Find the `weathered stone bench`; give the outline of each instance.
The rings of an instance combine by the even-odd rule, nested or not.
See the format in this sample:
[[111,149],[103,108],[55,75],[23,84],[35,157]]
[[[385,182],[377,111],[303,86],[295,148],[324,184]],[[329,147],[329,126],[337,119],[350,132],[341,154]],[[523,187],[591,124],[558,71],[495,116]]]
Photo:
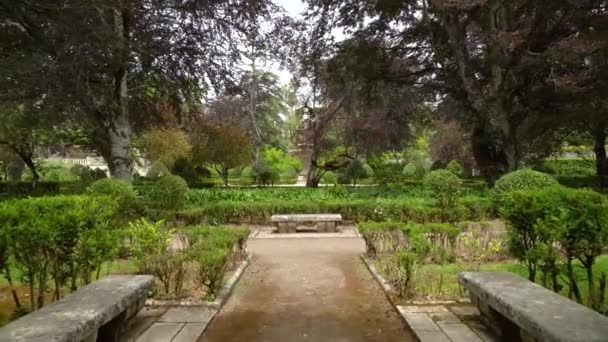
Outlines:
[[154,283],[154,277],[146,275],[118,275],[109,276],[84,287],[60,300],[48,305],[9,324],[0,329],[0,341],[6,342],[13,341],[42,342],[78,342],[82,341],[89,342],[97,341],[110,342],[117,341],[124,332],[128,322],[144,305],[149,291]]
[[276,225],[279,233],[296,233],[298,224],[309,223],[315,223],[318,232],[337,232],[337,227],[342,221],[342,216],[339,214],[288,214],[284,215],[273,215],[270,221]]
[[505,341],[590,342],[608,341],[608,318],[586,307],[568,299],[526,279],[510,273],[502,272],[474,273],[466,272],[460,274],[459,281],[468,291],[472,301],[477,306],[486,325]]

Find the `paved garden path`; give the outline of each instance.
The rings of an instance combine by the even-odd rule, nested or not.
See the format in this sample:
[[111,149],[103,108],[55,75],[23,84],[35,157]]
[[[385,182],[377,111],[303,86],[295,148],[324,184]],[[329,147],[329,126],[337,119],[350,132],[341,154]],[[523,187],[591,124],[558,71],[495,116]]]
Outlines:
[[415,341],[413,335],[404,325],[385,297],[383,293],[359,259],[359,255],[364,251],[363,240],[356,238],[324,238],[320,239],[249,239],[249,248],[254,254],[254,258],[226,304],[208,327],[205,333],[199,340],[207,342],[242,341],[289,341],[293,342],[308,341],[356,342],[361,341]]

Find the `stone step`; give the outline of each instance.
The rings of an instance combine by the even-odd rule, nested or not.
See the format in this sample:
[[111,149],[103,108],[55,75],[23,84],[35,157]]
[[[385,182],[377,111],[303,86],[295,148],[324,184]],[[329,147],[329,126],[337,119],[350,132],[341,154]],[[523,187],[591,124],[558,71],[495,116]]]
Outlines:
[[488,342],[483,339],[475,332],[461,321],[457,316],[444,306],[439,305],[433,306],[397,306],[400,314],[418,338],[420,342]]

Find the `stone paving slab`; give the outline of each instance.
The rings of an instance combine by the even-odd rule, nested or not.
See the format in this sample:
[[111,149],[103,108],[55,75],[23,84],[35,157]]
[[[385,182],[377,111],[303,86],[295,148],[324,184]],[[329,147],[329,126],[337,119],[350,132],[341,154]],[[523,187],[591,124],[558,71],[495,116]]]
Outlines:
[[456,342],[483,342],[479,336],[469,328],[461,322],[457,323],[453,323],[437,322],[437,324],[450,339],[451,341]]
[[435,313],[429,314],[433,320],[437,323],[442,322],[440,323],[451,324],[460,324],[462,323],[460,319],[453,313],[449,312],[443,312],[441,313]]
[[175,307],[169,309],[159,320],[158,322],[173,323],[206,323],[210,322],[213,317],[217,312],[218,310],[214,308],[200,307]]
[[173,339],[183,327],[186,324],[182,323],[154,323],[151,327],[144,332],[135,342],[171,342]]
[[[478,333],[463,323],[456,314],[450,311],[447,307],[439,305],[431,305],[423,306],[407,305],[403,306],[399,305],[396,307],[403,318],[414,332],[420,342],[495,342],[491,339],[482,339]],[[461,312],[470,313],[470,310],[461,310]]]
[[439,326],[432,320],[430,316],[424,313],[406,313],[402,314],[410,327],[414,332],[423,331],[440,331]]
[[398,306],[398,310],[403,313],[447,313],[450,311],[444,306],[440,305],[434,306],[436,305],[430,306],[423,306],[408,305],[404,306]]
[[479,310],[476,307],[472,306],[454,306],[450,307],[450,309],[454,313],[459,316],[479,316],[480,314]]
[[420,332],[416,332],[416,334],[420,342],[453,342],[441,331],[418,331]]
[[192,342],[196,341],[202,334],[207,324],[208,323],[186,323],[175,338],[170,342]]

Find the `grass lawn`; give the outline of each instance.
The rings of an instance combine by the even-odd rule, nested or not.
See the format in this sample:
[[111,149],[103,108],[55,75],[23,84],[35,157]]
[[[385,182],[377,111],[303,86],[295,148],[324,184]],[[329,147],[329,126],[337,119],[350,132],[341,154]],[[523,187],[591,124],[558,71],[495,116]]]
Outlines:
[[[458,283],[458,273],[466,271],[476,271],[476,265],[468,263],[454,263],[443,265],[429,264],[421,266],[418,270],[416,278],[416,292],[421,299],[427,298],[440,299],[452,299],[464,297],[465,293]],[[480,265],[479,271],[505,271],[515,273],[525,278],[529,277],[526,267],[515,261],[507,261],[505,262],[489,263]],[[579,264],[576,268],[578,283],[583,299],[586,300],[588,292],[585,271]],[[594,274],[598,277],[603,273],[608,274],[608,254],[597,259],[594,269]],[[568,283],[564,275],[560,279],[562,286],[562,294],[567,297],[568,291]],[[537,275],[537,282],[541,283],[542,273],[539,271]]]

